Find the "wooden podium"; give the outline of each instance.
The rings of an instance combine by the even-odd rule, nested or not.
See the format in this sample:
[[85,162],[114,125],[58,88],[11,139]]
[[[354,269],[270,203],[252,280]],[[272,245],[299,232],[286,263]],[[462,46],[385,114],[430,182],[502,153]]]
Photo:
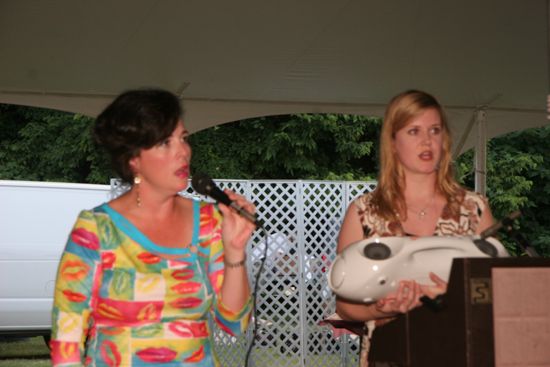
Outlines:
[[379,362],[389,362],[383,366],[395,364],[410,367],[443,367],[538,366],[550,366],[550,259],[538,258],[464,258],[453,260],[447,294],[441,298],[441,307],[436,310],[425,305],[399,317],[394,321],[375,329],[372,337],[369,360],[376,367]]

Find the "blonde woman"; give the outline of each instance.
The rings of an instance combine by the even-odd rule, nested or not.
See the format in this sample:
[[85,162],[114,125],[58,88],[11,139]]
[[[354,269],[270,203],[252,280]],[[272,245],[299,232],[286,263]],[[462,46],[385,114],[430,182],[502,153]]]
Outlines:
[[[371,193],[366,194],[353,201],[347,211],[339,234],[337,252],[341,252],[352,243],[372,237],[397,236],[445,236],[478,234],[493,224],[493,218],[486,199],[477,193],[464,189],[454,179],[452,167],[450,130],[442,106],[433,96],[423,91],[409,90],[394,97],[386,108],[380,139],[380,169],[377,188]],[[336,307],[337,313],[343,320],[372,322],[379,325],[390,320],[398,314],[407,312],[421,304],[419,298],[425,295],[433,297],[446,291],[446,283],[432,273],[430,277],[434,284],[419,284],[412,280],[401,281],[396,292],[371,304],[359,304],[337,297]],[[361,365],[366,366],[366,345],[362,345]],[[367,337],[363,342],[368,343]]]

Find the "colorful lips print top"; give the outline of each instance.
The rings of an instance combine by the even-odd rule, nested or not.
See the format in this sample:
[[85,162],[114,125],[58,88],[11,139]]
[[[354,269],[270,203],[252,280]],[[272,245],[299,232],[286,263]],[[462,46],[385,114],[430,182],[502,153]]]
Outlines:
[[193,238],[190,246],[179,248],[161,247],[153,243],[125,218],[106,203],[90,211],[81,212],[71,232],[60,262],[57,277],[52,318],[51,356],[53,366],[186,366],[201,367],[220,366],[213,347],[213,337],[207,315],[223,330],[231,335],[238,335],[246,331],[252,308],[251,298],[239,312],[233,312],[224,307],[219,294],[223,280],[224,267],[221,234],[221,214],[213,204],[195,201]]

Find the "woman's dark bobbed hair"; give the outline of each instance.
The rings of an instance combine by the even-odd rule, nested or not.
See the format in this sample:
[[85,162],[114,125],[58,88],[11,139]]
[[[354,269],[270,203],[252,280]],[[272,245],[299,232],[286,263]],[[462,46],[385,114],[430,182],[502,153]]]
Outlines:
[[110,157],[113,168],[123,181],[132,184],[134,175],[129,164],[130,160],[139,154],[140,150],[150,148],[169,137],[175,129],[182,116],[183,112],[179,99],[173,93],[159,89],[137,89],[127,91],[119,95],[97,118],[92,132],[95,142],[105,148]]

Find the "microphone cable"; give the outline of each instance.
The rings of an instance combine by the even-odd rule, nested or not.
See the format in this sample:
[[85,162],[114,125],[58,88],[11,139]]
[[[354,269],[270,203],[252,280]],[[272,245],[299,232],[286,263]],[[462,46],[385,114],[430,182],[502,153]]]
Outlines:
[[245,367],[249,367],[249,361],[253,347],[254,347],[259,327],[259,322],[257,312],[257,307],[259,286],[261,274],[263,273],[264,268],[267,257],[268,243],[269,236],[266,230],[263,226],[259,226],[261,229],[265,237],[265,247],[263,251],[263,255],[260,262],[260,266],[254,278],[255,282],[253,292],[253,306],[252,317],[254,318],[252,335],[252,339],[248,347],[245,358]]

